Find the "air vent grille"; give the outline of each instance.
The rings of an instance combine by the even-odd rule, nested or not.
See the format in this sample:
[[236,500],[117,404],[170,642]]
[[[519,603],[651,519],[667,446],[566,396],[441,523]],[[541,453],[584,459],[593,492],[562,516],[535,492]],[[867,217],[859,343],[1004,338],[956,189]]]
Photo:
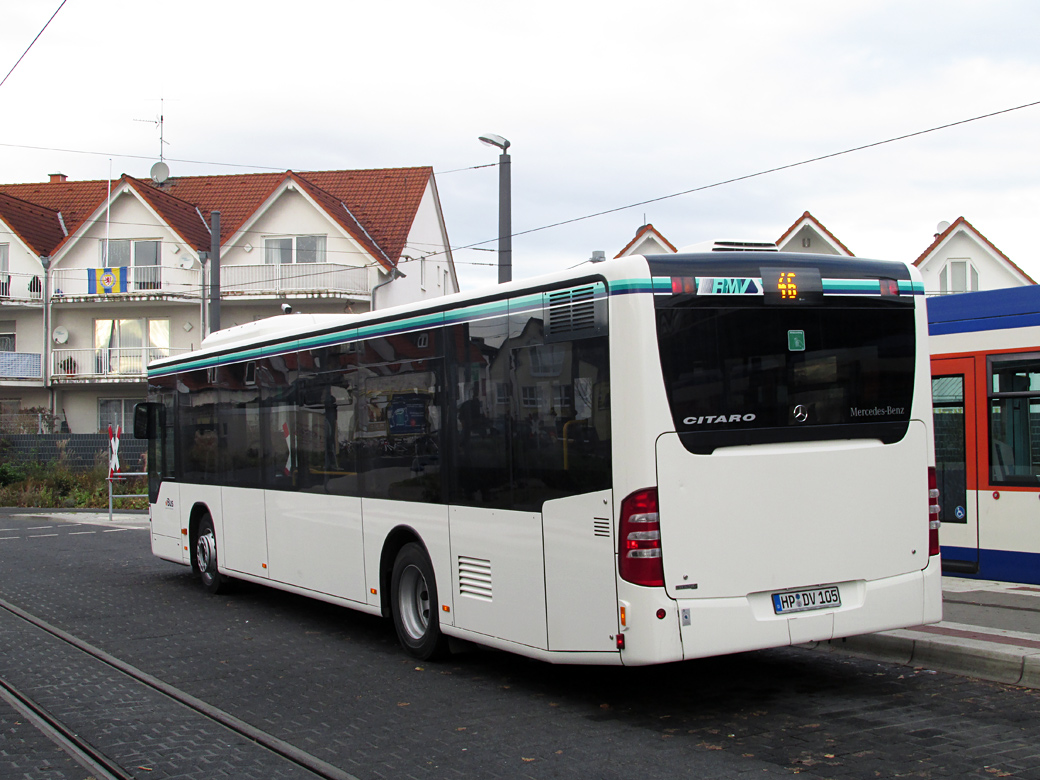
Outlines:
[[458,570],[459,590],[460,594],[488,602],[492,601],[492,587],[491,564],[490,560],[474,558],[465,556],[458,556]]
[[594,518],[594,529],[593,527],[594,536],[599,537],[604,537],[609,538],[611,535],[611,523],[609,519],[598,518]]
[[544,293],[543,302],[546,341],[591,337],[600,334],[605,323],[604,288],[601,282],[580,287]]
[[748,242],[732,241],[716,241],[712,246],[711,251],[716,252],[751,251],[767,251],[774,252],[778,251],[777,246],[773,243]]

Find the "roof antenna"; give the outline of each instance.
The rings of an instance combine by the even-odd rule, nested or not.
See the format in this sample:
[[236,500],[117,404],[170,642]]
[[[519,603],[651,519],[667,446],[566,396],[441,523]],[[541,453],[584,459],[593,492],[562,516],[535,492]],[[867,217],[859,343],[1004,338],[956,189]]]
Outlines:
[[164,139],[164,98],[160,98],[160,113],[155,120],[148,120],[136,119],[133,121],[146,122],[150,122],[159,128],[160,142],[159,148],[160,154],[160,160],[151,167],[150,176],[154,183],[158,185],[162,184],[169,178],[170,172],[169,167],[164,161],[164,146],[169,144]]

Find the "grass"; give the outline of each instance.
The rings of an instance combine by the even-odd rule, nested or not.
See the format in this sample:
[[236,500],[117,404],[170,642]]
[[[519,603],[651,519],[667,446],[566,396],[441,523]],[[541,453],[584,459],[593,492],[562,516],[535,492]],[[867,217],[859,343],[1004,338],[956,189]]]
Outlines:
[[[0,506],[16,507],[108,509],[108,469],[106,465],[98,465],[88,471],[73,471],[60,462],[53,461],[48,463],[14,464],[8,462],[0,463]],[[113,494],[147,494],[147,477],[130,477],[113,483]],[[112,505],[118,509],[148,509],[148,497],[116,499]]]

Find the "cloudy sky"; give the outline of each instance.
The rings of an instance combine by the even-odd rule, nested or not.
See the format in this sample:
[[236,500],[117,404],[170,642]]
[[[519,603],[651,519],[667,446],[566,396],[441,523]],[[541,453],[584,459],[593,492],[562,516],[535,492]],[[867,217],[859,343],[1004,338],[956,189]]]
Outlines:
[[[435,169],[451,244],[497,246],[497,169],[497,150],[480,145],[476,136],[491,131],[512,141],[514,274],[518,278],[584,261],[596,249],[614,256],[647,220],[678,246],[714,239],[774,240],[808,209],[857,255],[913,260],[929,245],[938,222],[964,216],[1024,270],[1040,281],[1040,255],[1034,243],[1040,199],[1040,105],[893,143],[544,230],[539,228],[955,122],[1040,101],[1040,5],[1034,1],[727,0],[482,3],[456,1],[250,0],[69,0],[0,89],[0,182],[43,181],[56,170],[76,179],[101,179],[124,172],[145,178],[161,147],[155,120],[163,107],[166,157],[174,175],[430,165]],[[0,79],[62,3],[58,0],[0,0]],[[464,289],[494,281],[494,252],[460,248],[454,255]]]

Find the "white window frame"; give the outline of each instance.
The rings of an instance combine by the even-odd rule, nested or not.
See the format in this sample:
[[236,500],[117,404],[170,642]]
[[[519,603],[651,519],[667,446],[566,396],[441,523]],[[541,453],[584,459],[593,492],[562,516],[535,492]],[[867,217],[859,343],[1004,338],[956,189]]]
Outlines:
[[[304,234],[302,235],[276,235],[264,236],[264,261],[265,265],[308,264],[327,263],[328,250],[327,246],[328,240],[327,234]],[[272,242],[290,242],[288,248],[288,260],[271,260]],[[315,259],[311,260],[300,260],[301,252],[300,241],[314,239],[317,245],[314,249]],[[285,247],[278,246],[278,255],[283,255]],[[307,248],[302,248],[303,253],[311,251]]]
[[10,296],[11,282],[9,262],[10,252],[10,247],[9,243],[0,243],[0,298],[7,298]]
[[[16,346],[16,327],[14,321],[5,321],[0,323],[0,351],[11,352],[13,353],[17,351]],[[10,349],[6,349],[9,345]]]
[[116,425],[121,426],[124,434],[129,430],[133,429],[134,406],[142,400],[137,398],[120,398],[99,398],[97,407],[98,415],[98,429],[100,433],[106,433],[109,422],[104,419],[102,411],[103,404],[116,402],[120,402],[119,420],[112,423],[114,431]]
[[[969,258],[949,258],[939,273],[940,293],[950,294],[979,291],[979,277],[978,270]],[[964,289],[954,289],[954,266],[963,266],[964,272]]]
[[149,238],[129,239],[122,238],[116,239],[99,239],[99,268],[113,267],[109,260],[111,253],[112,245],[128,244],[129,256],[124,264],[121,260],[119,265],[132,266],[143,265],[137,262],[137,244],[156,244],[155,263],[143,264],[149,267],[161,265],[162,249],[162,239],[155,237],[147,237]]

